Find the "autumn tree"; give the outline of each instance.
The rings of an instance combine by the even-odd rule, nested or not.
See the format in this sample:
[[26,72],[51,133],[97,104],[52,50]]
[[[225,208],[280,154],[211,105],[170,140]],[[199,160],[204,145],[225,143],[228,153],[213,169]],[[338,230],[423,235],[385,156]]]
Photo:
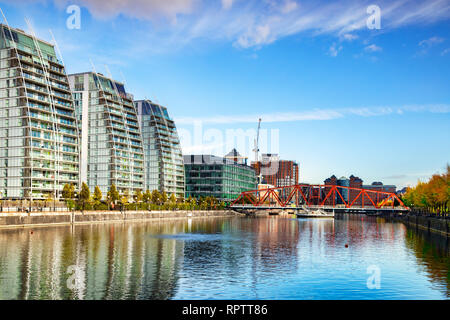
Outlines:
[[108,193],[107,191],[107,198],[108,204],[109,206],[119,200],[120,196],[120,195],[114,183],[110,186]]
[[83,212],[85,209],[85,207],[87,203],[89,203],[91,195],[90,192],[88,185],[84,182],[82,184],[81,190],[78,196],[79,204],[80,202]]
[[160,198],[161,196],[158,190],[154,189],[156,190],[153,190],[151,196],[151,200],[152,204],[157,205],[161,204],[160,203]]
[[100,206],[102,198],[102,193],[99,187],[100,186],[95,186],[94,195],[93,194],[94,208],[96,209]]

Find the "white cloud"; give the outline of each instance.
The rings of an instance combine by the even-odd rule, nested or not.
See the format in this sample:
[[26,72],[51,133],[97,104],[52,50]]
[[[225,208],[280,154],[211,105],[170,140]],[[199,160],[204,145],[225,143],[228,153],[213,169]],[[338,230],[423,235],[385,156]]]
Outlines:
[[78,4],[88,9],[92,15],[98,18],[105,19],[113,18],[121,14],[128,17],[149,20],[163,18],[167,18],[172,21],[176,20],[177,15],[184,14],[189,14],[193,12],[197,0],[122,0],[111,0],[107,1],[101,0],[53,0],[56,4],[62,7],[72,4]]
[[445,39],[440,37],[435,36],[428,39],[424,40],[423,40],[419,42],[419,46],[426,47],[430,47],[436,44],[442,43]]
[[443,56],[447,54],[450,53],[450,48],[447,48],[445,49],[441,52],[442,57]]
[[450,113],[450,105],[442,104],[436,105],[412,105],[396,107],[374,107],[370,108],[366,107],[356,108],[328,109],[316,109],[298,112],[282,112],[259,115],[250,115],[228,116],[219,115],[211,117],[201,118],[196,117],[194,118],[187,117],[174,119],[177,124],[191,124],[197,122],[221,124],[248,123],[253,123],[257,118],[261,117],[264,122],[282,122],[305,121],[321,121],[338,119],[350,116],[371,117],[395,114],[402,115],[406,113],[422,113],[426,112],[433,113]]
[[[331,35],[340,40],[355,40],[359,32],[376,32],[367,28],[366,21],[369,16],[366,11],[367,7],[372,2],[356,0],[326,1],[306,0],[302,1],[288,0],[248,0],[244,1],[222,0],[108,0],[40,0],[41,4],[52,1],[58,4],[61,9],[65,9],[68,4],[79,4],[86,8],[97,19],[111,19],[120,15],[133,19],[138,19],[142,21],[169,20],[169,24],[159,24],[157,30],[149,25],[144,31],[150,39],[142,39],[143,42],[152,40],[153,47],[178,47],[197,39],[202,39],[226,41],[243,48],[256,47],[269,44],[281,38],[293,35],[315,36],[320,35]],[[377,5],[381,8],[383,32],[410,25],[423,25],[445,20],[450,18],[450,4],[448,0],[378,0]],[[36,1],[26,0],[4,0],[13,4],[24,3],[29,4]]]
[[271,43],[275,40],[271,35],[271,31],[269,25],[262,26],[257,26],[253,29],[248,30],[245,34],[240,37],[235,44],[243,48],[253,47],[254,46],[258,46]]
[[337,47],[336,43],[333,43],[329,49],[329,55],[333,57],[336,57],[340,51],[341,51],[343,47],[341,46],[339,46]]
[[382,48],[374,44],[370,44],[372,45],[369,45],[364,48],[366,50],[364,51],[371,52],[378,52],[382,51]]
[[280,10],[283,14],[287,14],[297,9],[298,7],[298,5],[296,1],[290,0],[286,0],[282,6]]
[[231,8],[233,4],[233,0],[221,0],[222,6],[222,8],[226,10],[231,9]]
[[358,39],[358,36],[353,34],[347,33],[345,34],[344,34],[340,36],[341,40],[350,41],[352,41]]

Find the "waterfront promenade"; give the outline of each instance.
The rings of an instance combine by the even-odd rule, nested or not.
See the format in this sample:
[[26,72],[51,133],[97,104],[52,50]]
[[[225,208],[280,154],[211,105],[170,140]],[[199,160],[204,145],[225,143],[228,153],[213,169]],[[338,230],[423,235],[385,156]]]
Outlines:
[[186,210],[166,211],[159,211],[85,211],[84,213],[79,211],[73,212],[60,212],[6,213],[0,213],[0,228],[28,227],[35,226],[45,226],[60,225],[81,224],[117,222],[140,222],[150,220],[155,220],[214,217],[234,216],[237,213],[227,210],[202,210],[190,211]]

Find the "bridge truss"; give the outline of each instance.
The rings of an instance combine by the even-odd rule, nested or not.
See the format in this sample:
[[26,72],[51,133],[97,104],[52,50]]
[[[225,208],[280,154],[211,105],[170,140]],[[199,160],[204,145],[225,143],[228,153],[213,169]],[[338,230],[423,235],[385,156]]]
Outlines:
[[288,186],[246,191],[241,193],[231,204],[232,207],[261,208],[285,208],[290,207],[294,208],[305,207],[341,208],[361,210],[369,209],[380,210],[385,209],[410,210],[395,193],[370,189],[357,188],[344,186],[332,185],[318,185],[300,184]]

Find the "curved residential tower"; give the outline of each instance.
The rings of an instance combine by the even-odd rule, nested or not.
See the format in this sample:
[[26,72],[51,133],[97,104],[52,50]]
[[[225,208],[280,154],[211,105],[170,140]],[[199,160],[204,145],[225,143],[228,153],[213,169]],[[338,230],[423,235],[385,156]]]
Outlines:
[[0,198],[9,199],[33,199],[59,198],[64,185],[71,183],[77,187],[79,182],[78,169],[79,154],[77,125],[74,113],[74,105],[64,66],[58,59],[53,45],[17,29],[1,24],[0,29]]
[[120,193],[128,192],[130,196],[138,189],[144,190],[144,168],[143,163],[144,159],[142,137],[132,95],[126,92],[123,84],[98,73],[90,72],[69,75],[69,80],[74,96],[81,140],[80,180],[87,183],[92,192],[97,185],[105,197],[111,185],[115,184]]
[[140,100],[135,102],[136,107],[143,136],[145,156],[145,189],[151,191],[156,190],[170,194],[174,194],[178,198],[184,197],[185,187],[184,166],[180,143],[176,128],[174,121],[170,118],[166,108],[149,100]]

